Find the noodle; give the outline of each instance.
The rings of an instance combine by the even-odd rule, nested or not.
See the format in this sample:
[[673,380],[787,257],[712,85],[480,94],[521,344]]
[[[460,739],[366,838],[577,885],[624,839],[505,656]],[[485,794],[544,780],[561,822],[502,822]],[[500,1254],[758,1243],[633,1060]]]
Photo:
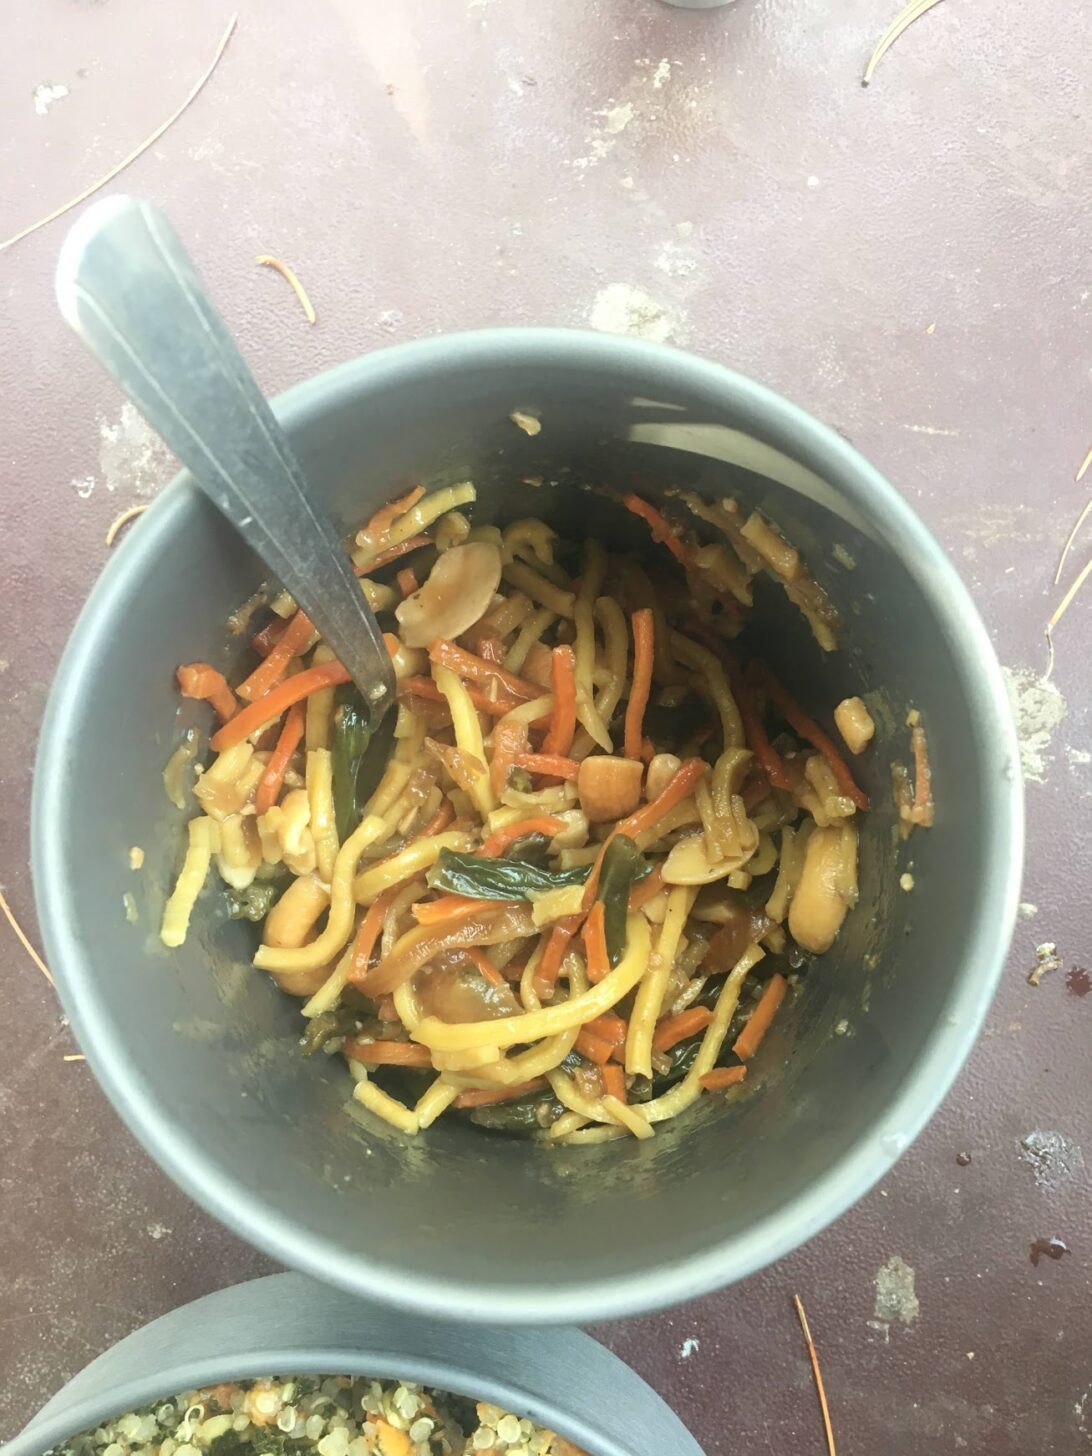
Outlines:
[[696,890],[686,886],[675,886],[668,895],[666,912],[648,972],[640,984],[630,1020],[625,1053],[626,1072],[652,1078],[652,1039],[685,924],[696,896]]
[[184,942],[193,908],[205,881],[219,837],[216,823],[207,817],[200,817],[190,821],[187,827],[188,847],[182,870],[164,909],[160,935],[163,944],[169,947],[178,947]]

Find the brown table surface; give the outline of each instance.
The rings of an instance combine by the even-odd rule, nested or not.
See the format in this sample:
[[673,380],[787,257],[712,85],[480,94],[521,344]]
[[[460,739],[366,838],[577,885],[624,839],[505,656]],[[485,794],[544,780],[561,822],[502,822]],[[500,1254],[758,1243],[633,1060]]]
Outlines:
[[[1054,679],[1045,683],[1044,623],[1060,594],[1051,584],[1059,547],[1092,482],[1073,483],[1092,434],[1088,339],[1089,90],[1092,14],[1082,0],[1000,7],[942,3],[900,38],[865,91],[860,68],[898,0],[749,0],[709,13],[670,10],[653,0],[240,1],[238,29],[205,92],[119,184],[162,203],[177,222],[264,385],[272,392],[359,352],[438,331],[508,322],[620,328],[689,346],[768,382],[847,434],[918,508],[972,588],[1017,692],[1031,819],[1025,907],[1002,986],[970,1063],[933,1123],[876,1191],[808,1247],[741,1285],[689,1306],[596,1331],[678,1408],[710,1454],[823,1450],[812,1380],[790,1296],[803,1295],[820,1349],[841,1453],[1072,1453],[1092,1444],[1092,1252],[1088,1168],[1074,1148],[1089,1136],[1091,1000],[1070,968],[1089,962],[1089,592],[1062,624]],[[170,1185],[119,1124],[74,1051],[51,990],[0,924],[4,980],[0,1435],[10,1435],[70,1373],[139,1323],[191,1297],[270,1268]],[[106,524],[168,480],[171,463],[57,317],[50,279],[64,224],[55,224],[0,256],[4,571],[0,583],[0,880],[25,927],[35,935],[26,834],[33,748],[50,678],[75,614],[106,557]],[[0,64],[0,232],[13,233],[99,177],[172,111],[207,64],[229,17],[230,0],[7,0]],[[296,264],[319,313],[310,329],[284,283],[253,260],[268,250]],[[1055,941],[1062,964],[1034,989],[1025,978],[1042,942]],[[1071,1252],[1032,1266],[1030,1241],[1055,1235]],[[1031,1132],[1057,1135],[1037,1161],[1021,1142]]]

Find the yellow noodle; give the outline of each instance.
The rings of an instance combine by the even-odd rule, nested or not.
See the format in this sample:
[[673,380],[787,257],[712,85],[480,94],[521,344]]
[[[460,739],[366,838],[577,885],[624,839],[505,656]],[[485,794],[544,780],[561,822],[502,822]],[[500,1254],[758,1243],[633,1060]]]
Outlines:
[[434,680],[447,702],[452,715],[456,744],[461,753],[481,765],[480,771],[472,771],[473,777],[470,794],[483,819],[496,807],[496,799],[491,785],[479,719],[464,683],[448,668],[436,665],[433,669]]
[[[335,687],[329,687],[312,692],[305,701],[305,749],[310,750],[330,748],[332,739],[332,723],[334,707]],[[335,660],[335,653],[321,642],[316,648],[311,659],[311,666],[318,666]]]
[[606,567],[606,557],[597,542],[587,541],[584,549],[582,581],[574,605],[575,637],[575,674],[577,719],[600,747],[608,753],[612,752],[613,746],[609,732],[595,705],[593,675],[596,652],[594,617],[594,604],[601,590]]
[[610,1122],[611,1118],[599,1099],[587,1097],[579,1091],[573,1079],[566,1073],[557,1068],[546,1074],[556,1099],[565,1107],[588,1121],[599,1122]]
[[654,1130],[637,1106],[631,1106],[612,1095],[603,1096],[602,1105],[612,1120],[623,1126],[639,1139],[648,1139],[654,1137]]
[[548,717],[552,711],[554,700],[552,694],[545,694],[513,708],[499,719],[498,723],[512,724],[519,723],[529,724],[540,718]]
[[629,643],[629,635],[624,614],[616,599],[602,595],[595,602],[595,616],[602,630],[604,639],[604,676],[595,700],[596,709],[603,723],[609,723],[620,700],[626,684]]
[[522,593],[516,592],[510,597],[498,597],[483,619],[483,624],[502,638],[514,631],[527,619],[532,610],[532,602]]
[[414,1112],[388,1094],[373,1082],[366,1079],[356,1083],[353,1093],[354,1099],[373,1113],[404,1133],[415,1135],[419,1130],[418,1118]]
[[187,826],[188,846],[183,866],[172,892],[164,908],[160,937],[164,945],[174,948],[184,944],[194,904],[203,886],[211,863],[212,855],[219,843],[218,825],[206,815],[190,820]]
[[413,507],[395,520],[381,541],[372,543],[365,534],[366,528],[356,534],[356,548],[352,553],[352,560],[358,567],[366,567],[379,555],[390,547],[399,544],[422,531],[441,516],[461,505],[471,502],[477,497],[473,484],[465,483],[439,489],[425,496]]
[[577,1112],[569,1111],[563,1114],[551,1126],[548,1131],[548,1140],[563,1139],[569,1134],[586,1125],[588,1120]]
[[445,1081],[442,1076],[438,1076],[421,1096],[413,1109],[420,1131],[428,1128],[451,1104],[459,1094],[459,1087]]
[[525,563],[513,561],[504,567],[502,573],[504,579],[527,595],[531,600],[563,617],[572,618],[574,614],[575,598],[572,592],[564,590],[553,583]]
[[653,1037],[685,924],[697,894],[696,887],[674,886],[668,895],[666,913],[647,972],[639,985],[630,1019],[625,1052],[625,1072],[652,1078],[651,1058]]
[[526,618],[520,628],[516,639],[505,655],[503,665],[507,671],[518,674],[522,671],[527,657],[533,645],[540,640],[544,633],[557,619],[556,614],[544,606],[534,609]]
[[558,919],[579,913],[582,907],[584,888],[583,884],[561,887],[530,896],[534,922],[537,927],[543,927]]
[[253,882],[257,869],[262,861],[261,845],[254,816],[230,815],[220,823],[220,841],[217,856],[217,868],[222,879],[234,889],[239,890],[245,889]]
[[458,831],[449,831],[424,838],[419,838],[398,853],[358,875],[354,882],[354,897],[359,904],[369,905],[386,890],[412,876],[416,876],[436,863],[444,848],[460,852],[470,852],[476,843],[473,835]]
[[468,518],[461,512],[454,510],[448,512],[437,520],[433,536],[433,540],[437,550],[441,553],[467,541],[470,535],[471,527]]
[[432,1057],[433,1064],[437,1071],[460,1073],[472,1073],[499,1063],[502,1059],[502,1054],[499,1048],[487,1046],[465,1048],[457,1050],[433,1050]]
[[701,822],[700,815],[694,797],[689,797],[673,808],[651,829],[639,832],[635,838],[638,847],[644,850],[676,829]]
[[720,661],[713,652],[680,633],[673,631],[670,635],[671,647],[676,657],[686,666],[699,674],[705,687],[713,698],[721,720],[724,749],[745,747],[745,738],[738,708]]
[[644,570],[634,561],[622,558],[615,563],[624,586],[630,607],[647,607],[652,611],[654,626],[654,675],[657,681],[664,684],[679,682],[679,674],[674,665],[669,639],[669,629],[661,598]]
[[332,878],[339,848],[333,799],[332,756],[328,749],[317,748],[307,752],[306,769],[307,792],[310,811],[310,828],[315,847],[317,872],[322,879],[329,882]]
[[619,1139],[626,1136],[626,1130],[618,1125],[600,1125],[589,1127],[585,1127],[569,1133],[559,1140],[562,1144],[575,1146],[590,1145],[596,1145]]
[[425,880],[419,879],[410,883],[393,899],[386,912],[384,919],[380,945],[381,959],[389,956],[399,936],[399,921],[408,908],[426,892]]
[[351,932],[355,905],[353,897],[353,880],[356,864],[362,850],[369,844],[378,841],[389,832],[386,820],[374,815],[367,815],[338,851],[331,882],[331,902],[327,924],[315,940],[305,947],[280,949],[262,945],[256,953],[253,962],[260,968],[275,971],[298,971],[318,968],[331,960],[344,946]]
[[607,1012],[636,985],[646,970],[649,952],[649,931],[643,916],[633,913],[627,920],[626,950],[619,964],[596,985],[558,1005],[490,1022],[447,1024],[434,1017],[426,1017],[415,1031],[415,1040],[442,1051],[484,1046],[506,1047],[534,1041],[583,1024]]
[[535,517],[514,522],[502,531],[505,561],[510,561],[521,549],[528,550],[541,563],[547,566],[554,566],[553,543],[557,534],[544,522]]
[[676,1116],[693,1103],[701,1094],[700,1078],[713,1069],[739,1002],[740,992],[746,975],[766,955],[761,947],[752,942],[727,976],[716,1005],[713,1018],[706,1030],[696,1058],[683,1081],[652,1101],[642,1105],[642,1112],[651,1124]]
[[566,1031],[545,1039],[526,1051],[515,1056],[501,1059],[498,1063],[483,1067],[482,1074],[485,1085],[516,1086],[548,1073],[559,1066],[572,1050],[581,1029],[574,1027]]
[[802,872],[807,833],[805,827],[797,831],[786,825],[782,830],[778,871],[774,886],[765,906],[766,914],[776,922],[783,922],[788,912],[789,906]]
[[331,1009],[337,1001],[348,980],[348,975],[353,959],[353,948],[351,943],[338,960],[333,971],[320,988],[302,1007],[302,1015],[310,1019]]

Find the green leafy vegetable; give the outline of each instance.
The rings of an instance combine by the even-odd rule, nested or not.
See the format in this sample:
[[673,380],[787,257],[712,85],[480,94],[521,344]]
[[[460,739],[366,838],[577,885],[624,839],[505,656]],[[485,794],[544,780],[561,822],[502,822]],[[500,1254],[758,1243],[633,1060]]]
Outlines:
[[487,858],[443,849],[436,865],[427,873],[429,887],[473,898],[508,900],[527,900],[536,895],[567,886],[582,885],[590,872],[590,865],[578,866],[568,870],[550,870],[524,860]]
[[626,923],[629,895],[634,882],[647,873],[650,867],[642,855],[635,841],[625,835],[616,835],[609,843],[604,854],[597,895],[604,905],[604,926],[608,958],[612,968],[618,965],[624,954],[626,942]]
[[360,821],[362,811],[361,768],[372,737],[371,723],[359,694],[353,689],[343,699],[335,711],[332,757],[333,796],[338,837],[343,844]]
[[226,895],[229,917],[233,919],[246,919],[256,923],[262,921],[270,910],[280,891],[280,885],[274,881],[253,881],[246,889],[240,891],[228,890]]

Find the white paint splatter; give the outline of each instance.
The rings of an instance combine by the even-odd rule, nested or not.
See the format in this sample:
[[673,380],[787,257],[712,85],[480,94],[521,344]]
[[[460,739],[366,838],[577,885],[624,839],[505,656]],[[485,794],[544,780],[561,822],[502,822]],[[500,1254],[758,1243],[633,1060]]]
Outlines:
[[10,666],[10,660],[6,658],[0,658],[0,674],[2,674],[8,670]]
[[671,277],[682,277],[693,273],[697,267],[697,261],[689,250],[682,247],[673,240],[669,240],[662,245],[654,263],[656,268]]
[[571,165],[579,172],[584,172],[596,166],[614,150],[618,139],[634,119],[635,109],[632,102],[625,102],[598,110],[594,114],[602,123],[587,139],[588,150],[586,154],[573,160]]
[[900,426],[907,431],[937,437],[948,437],[957,438],[960,432],[957,430],[924,424],[904,424]]
[[607,134],[616,135],[624,131],[633,119],[634,115],[634,107],[630,101],[595,113],[603,118],[603,129]]
[[1054,1191],[1083,1170],[1085,1163],[1081,1148],[1056,1130],[1045,1131],[1036,1129],[1024,1136],[1019,1143],[1020,1158],[1032,1168],[1036,1185],[1047,1191]]
[[171,1229],[161,1223],[156,1222],[146,1225],[146,1231],[149,1237],[156,1241],[158,1241],[171,1234]]
[[814,189],[819,187],[820,183],[819,177],[813,174],[808,176],[806,180],[806,184],[809,188]]
[[917,1320],[921,1308],[915,1290],[915,1271],[899,1255],[892,1255],[874,1276],[875,1297],[873,1319],[888,1325],[897,1321],[909,1326]]
[[125,401],[116,421],[100,420],[99,469],[107,490],[130,489],[138,496],[149,497],[176,471],[177,465],[164,443],[131,402]]
[[660,60],[652,76],[652,87],[657,90],[662,89],[665,84],[671,79],[672,69],[670,61],[665,58]]
[[42,83],[34,88],[33,97],[35,112],[40,116],[46,115],[52,106],[58,101],[69,95],[69,88],[62,84],[54,84]]
[[679,1357],[684,1360],[688,1359],[695,1353],[700,1350],[700,1340],[695,1337],[687,1337],[683,1342],[679,1350]]
[[94,476],[87,476],[74,479],[71,484],[80,499],[88,499],[93,492],[96,482]]
[[1019,915],[1021,919],[1029,920],[1035,918],[1038,914],[1038,906],[1031,902],[1020,902],[1019,907]]
[[665,342],[675,334],[682,320],[678,313],[658,303],[643,289],[622,283],[612,283],[597,293],[588,321],[594,329],[608,333],[629,335],[656,342]]
[[1085,750],[1067,746],[1065,751],[1068,762],[1072,767],[1084,766],[1092,763],[1092,752]]
[[1025,782],[1043,784],[1046,780],[1048,756],[1053,733],[1067,715],[1067,701],[1054,684],[1031,669],[1021,668],[1003,668],[1019,740],[1021,765]]
[[690,221],[680,221],[675,226],[676,233],[681,237],[689,237],[693,232],[693,223]]

